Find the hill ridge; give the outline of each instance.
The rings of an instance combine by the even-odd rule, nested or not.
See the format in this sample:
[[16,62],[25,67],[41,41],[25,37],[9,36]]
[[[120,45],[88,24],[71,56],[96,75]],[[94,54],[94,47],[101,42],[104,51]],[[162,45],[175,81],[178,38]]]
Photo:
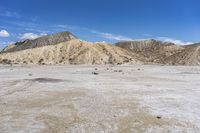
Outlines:
[[196,44],[185,46],[177,45],[173,43],[168,42],[164,42],[153,39],[148,40],[128,41],[119,42],[113,45],[106,43],[93,43],[85,41],[79,40],[76,36],[69,32],[62,32],[56,34],[44,36],[33,40],[26,40],[19,42],[14,45],[7,46],[0,54],[0,63],[9,64],[155,64],[178,65],[200,65],[200,44]]
[[28,39],[18,42],[16,42],[16,43],[5,48],[1,51],[1,53],[14,52],[23,50],[28,49],[39,47],[45,46],[48,45],[53,45],[63,42],[68,41],[74,39],[79,39],[76,36],[71,33],[67,31],[63,32],[62,32],[50,35],[46,35],[32,40]]

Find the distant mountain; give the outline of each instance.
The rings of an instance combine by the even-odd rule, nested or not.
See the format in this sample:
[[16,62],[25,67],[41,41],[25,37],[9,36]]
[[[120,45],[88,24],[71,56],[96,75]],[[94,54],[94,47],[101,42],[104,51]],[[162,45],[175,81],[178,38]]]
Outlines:
[[56,34],[43,36],[33,40],[25,40],[21,42],[18,42],[14,44],[8,46],[1,51],[4,52],[14,52],[23,50],[28,49],[39,47],[45,46],[48,45],[52,45],[67,41],[74,39],[76,39],[78,38],[71,33],[69,32],[61,32]]

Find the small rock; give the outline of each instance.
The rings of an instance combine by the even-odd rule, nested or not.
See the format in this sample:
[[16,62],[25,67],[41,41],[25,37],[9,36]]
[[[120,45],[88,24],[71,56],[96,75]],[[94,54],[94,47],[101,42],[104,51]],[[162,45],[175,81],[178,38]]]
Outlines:
[[120,72],[122,72],[122,70],[117,71]]
[[97,75],[100,73],[94,72],[92,72],[92,74]]
[[27,75],[32,76],[34,74],[29,74]]
[[95,68],[96,72],[98,69],[99,68]]
[[155,117],[158,119],[159,119],[163,118],[160,116]]

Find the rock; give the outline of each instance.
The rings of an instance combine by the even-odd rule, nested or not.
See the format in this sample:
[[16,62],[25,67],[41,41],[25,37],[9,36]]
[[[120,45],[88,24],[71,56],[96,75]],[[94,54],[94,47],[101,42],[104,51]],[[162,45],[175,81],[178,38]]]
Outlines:
[[11,60],[7,59],[4,59],[0,62],[3,64],[11,64]]
[[113,115],[113,117],[118,117],[115,115]]
[[94,72],[92,72],[92,74],[97,75],[100,73]]
[[121,70],[114,70],[114,72],[124,72]]
[[158,119],[159,119],[163,118],[160,116],[155,117]]

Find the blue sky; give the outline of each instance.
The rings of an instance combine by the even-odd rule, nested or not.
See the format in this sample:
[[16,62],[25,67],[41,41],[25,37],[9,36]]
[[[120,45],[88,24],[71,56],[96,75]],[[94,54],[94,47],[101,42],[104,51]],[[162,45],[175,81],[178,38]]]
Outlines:
[[200,0],[4,0],[0,2],[0,47],[4,47],[7,43],[14,42],[29,38],[35,38],[46,34],[50,34],[62,31],[70,31],[80,38],[80,39],[94,42],[99,41],[105,41],[113,43],[123,40],[148,39],[151,38],[183,44],[195,42],[200,42]]

